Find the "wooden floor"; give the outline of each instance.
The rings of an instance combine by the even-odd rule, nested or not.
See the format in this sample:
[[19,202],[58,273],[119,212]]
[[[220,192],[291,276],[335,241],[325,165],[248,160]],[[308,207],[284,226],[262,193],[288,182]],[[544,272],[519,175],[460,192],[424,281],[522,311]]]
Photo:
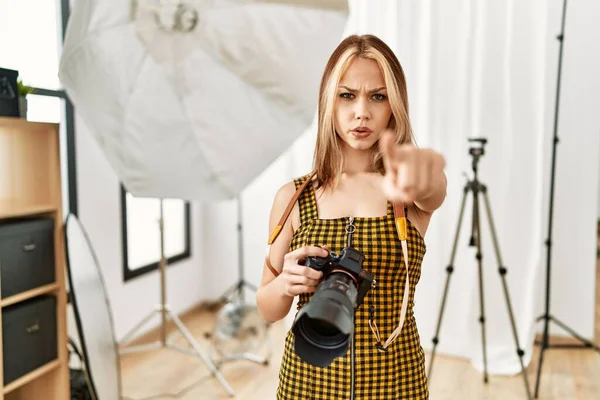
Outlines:
[[[229,398],[217,380],[212,377],[204,363],[198,358],[166,349],[122,356],[123,395],[125,399],[140,400],[154,400],[178,398],[184,400],[216,400]],[[546,352],[539,399],[582,400],[600,400],[600,355],[592,350],[569,350],[553,349]],[[435,375],[430,384],[431,400],[453,399],[468,400],[509,400],[526,398],[522,376],[508,377],[492,377],[487,385],[483,384],[481,374],[472,368],[469,361],[436,355]],[[283,346],[284,328],[281,322],[272,326],[271,331],[273,353],[268,367],[244,361],[235,361],[221,367],[222,374],[235,390],[237,400],[273,400],[277,381],[279,362]],[[204,334],[211,331],[214,322],[211,313],[205,310],[194,310],[183,317],[184,322],[205,350],[210,343],[204,339]],[[600,228],[599,224],[599,258],[597,262],[596,315],[596,343],[600,343]],[[532,393],[534,388],[539,347],[537,345],[528,371]],[[185,346],[185,341],[180,337],[176,342]],[[155,340],[148,336],[145,340]]]
[[[160,394],[179,395],[182,400],[215,399],[229,399],[217,380],[211,377],[206,367],[200,359],[168,349],[161,350],[122,356],[123,393],[126,399],[169,399],[174,397]],[[554,349],[546,352],[539,399],[584,400],[600,400],[600,355],[590,350],[567,350]],[[473,369],[468,361],[436,355],[436,370],[430,386],[431,398],[436,400],[451,399],[472,400],[493,399],[501,400],[526,399],[522,376],[506,378],[492,377],[487,385],[483,384],[481,375]],[[277,383],[278,366],[283,346],[284,331],[282,323],[276,323],[272,328],[273,353],[270,365],[264,366],[244,361],[235,361],[221,367],[223,375],[236,392],[238,400],[272,400]],[[199,341],[203,348],[208,348],[208,341],[203,338],[205,332],[210,332],[213,322],[209,312],[198,310],[184,315],[184,322]],[[537,359],[536,351],[534,361],[529,369],[529,378],[533,389]],[[185,341],[181,338],[176,341],[184,346]]]

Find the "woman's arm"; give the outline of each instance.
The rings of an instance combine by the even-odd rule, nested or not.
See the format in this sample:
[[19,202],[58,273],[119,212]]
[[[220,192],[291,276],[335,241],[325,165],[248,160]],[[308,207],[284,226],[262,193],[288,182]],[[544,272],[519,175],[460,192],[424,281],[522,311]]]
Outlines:
[[[287,296],[284,289],[280,278],[274,276],[265,263],[263,267],[262,281],[256,295],[256,299],[259,312],[267,322],[275,322],[285,317],[288,313],[291,307],[293,301],[293,297]],[[271,246],[269,257],[272,266],[278,271],[282,270],[284,256],[287,253],[291,243],[294,231],[292,225],[292,220],[296,217],[299,221],[299,212],[297,203],[276,240]],[[295,192],[295,186],[292,181],[280,188],[275,197],[270,214],[269,225],[269,235],[273,231],[285,209]]]
[[[304,246],[288,253],[295,229],[299,226],[300,220],[298,205],[295,203],[290,216],[282,228],[280,234],[271,246],[269,257],[271,265],[280,273],[276,278],[266,264],[263,268],[263,278],[256,297],[259,312],[267,322],[274,322],[283,318],[289,313],[294,297],[302,293],[314,293],[322,277],[322,272],[313,269],[302,265],[301,260],[310,257],[325,257],[329,253],[326,249],[314,246]],[[270,217],[269,230],[272,232],[295,193],[295,186],[292,182],[283,186],[276,194]]]
[[443,203],[446,197],[447,191],[447,181],[446,176],[443,170],[443,164],[439,162],[431,172],[431,176],[430,189],[429,193],[421,193],[421,197],[414,200],[415,206],[424,211],[431,213],[439,208]]

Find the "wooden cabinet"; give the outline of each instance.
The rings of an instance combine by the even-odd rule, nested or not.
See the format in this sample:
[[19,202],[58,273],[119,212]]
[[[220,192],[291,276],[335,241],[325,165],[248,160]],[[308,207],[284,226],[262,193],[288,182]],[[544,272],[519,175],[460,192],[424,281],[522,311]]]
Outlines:
[[[0,219],[4,222],[25,218],[51,218],[54,222],[54,234],[55,282],[8,297],[4,297],[0,300],[1,312],[8,307],[42,295],[56,296],[57,358],[26,374],[8,384],[4,384],[3,363],[0,362],[0,400],[31,400],[35,399],[62,400],[70,400],[67,340],[65,260],[63,225],[59,128],[57,124],[31,122],[21,119],[0,117]],[[4,339],[0,329],[0,345]]]

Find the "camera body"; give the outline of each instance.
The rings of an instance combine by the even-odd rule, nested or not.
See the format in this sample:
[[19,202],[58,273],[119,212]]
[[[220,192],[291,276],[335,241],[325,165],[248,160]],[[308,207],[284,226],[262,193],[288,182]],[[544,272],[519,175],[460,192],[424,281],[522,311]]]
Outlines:
[[361,303],[374,282],[373,275],[362,268],[364,256],[361,252],[351,247],[345,247],[339,255],[332,251],[325,257],[307,257],[303,264],[308,267],[323,272],[323,277],[309,302],[302,307],[297,314],[292,327],[294,335],[294,346],[296,354],[304,361],[315,366],[324,367],[330,364],[336,357],[343,356],[349,346],[351,337],[354,327],[354,318],[356,310]]
[[475,157],[479,157],[484,155],[485,153],[484,148],[487,142],[487,138],[468,138],[468,142],[475,143],[475,145],[469,148],[469,154]]
[[[357,289],[356,308],[363,302],[364,298],[372,286],[374,281],[373,275],[369,272],[363,269],[362,266],[365,257],[361,252],[351,247],[345,247],[340,254],[333,252],[329,252],[328,256],[324,257],[310,257],[306,258],[304,265],[319,271],[323,272],[322,282],[326,283],[330,275],[334,273],[344,273],[351,277]],[[345,288],[338,286],[341,291]]]

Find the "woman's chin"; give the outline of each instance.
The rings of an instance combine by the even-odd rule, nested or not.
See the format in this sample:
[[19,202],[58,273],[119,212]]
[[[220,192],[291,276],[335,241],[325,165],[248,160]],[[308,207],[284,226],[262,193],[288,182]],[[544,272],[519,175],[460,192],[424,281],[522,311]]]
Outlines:
[[347,142],[348,147],[349,147],[354,150],[370,150],[375,143],[371,140],[360,140],[352,139]]
[[338,136],[345,147],[349,150],[357,150],[362,151],[371,149],[376,142],[377,142],[376,137],[377,135],[372,134],[367,137],[362,138],[358,138],[351,134],[344,137]]

